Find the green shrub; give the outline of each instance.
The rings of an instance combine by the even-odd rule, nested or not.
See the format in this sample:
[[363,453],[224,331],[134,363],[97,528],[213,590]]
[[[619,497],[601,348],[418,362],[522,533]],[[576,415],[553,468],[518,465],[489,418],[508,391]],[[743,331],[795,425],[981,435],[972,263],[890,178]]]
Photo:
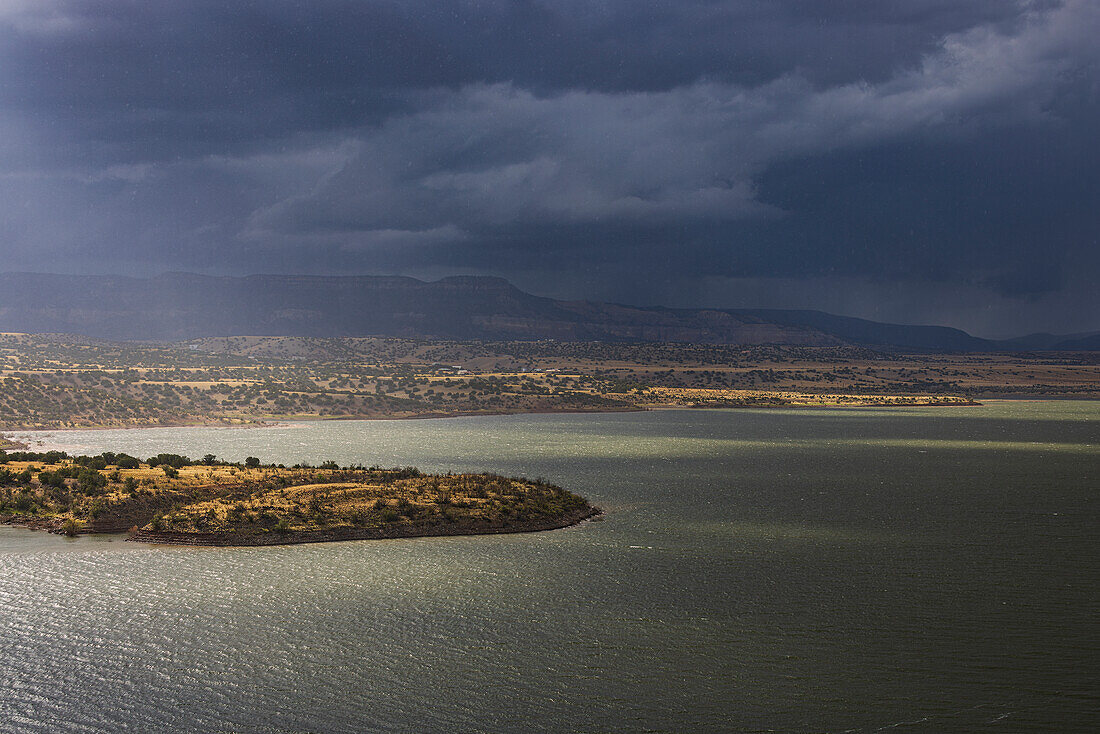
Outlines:
[[115,460],[115,464],[122,469],[136,469],[140,467],[140,461],[135,457],[124,454],[117,454]]

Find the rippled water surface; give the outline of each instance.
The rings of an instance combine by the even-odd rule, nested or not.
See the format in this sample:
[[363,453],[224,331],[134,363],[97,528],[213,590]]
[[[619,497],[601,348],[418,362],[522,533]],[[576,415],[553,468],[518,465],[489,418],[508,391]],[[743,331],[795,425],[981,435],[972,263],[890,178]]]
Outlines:
[[30,435],[32,442],[79,452],[120,451],[146,456],[163,451],[287,463],[323,460],[544,476],[604,506],[607,519],[564,530],[522,535],[373,541],[246,549],[169,548],[128,543],[117,537],[66,538],[0,526],[0,731],[356,732],[361,731],[1093,731],[1099,729],[1100,587],[1100,403],[1050,402],[909,410],[673,411],[611,415],[494,417],[427,421],[319,422],[249,430],[190,428],[68,432]]

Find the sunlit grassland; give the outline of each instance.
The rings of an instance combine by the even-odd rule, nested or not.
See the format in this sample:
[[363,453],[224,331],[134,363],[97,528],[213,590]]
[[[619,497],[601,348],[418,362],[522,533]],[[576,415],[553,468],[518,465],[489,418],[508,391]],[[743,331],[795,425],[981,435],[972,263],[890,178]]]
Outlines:
[[0,519],[66,533],[140,531],[144,540],[156,540],[159,534],[233,534],[234,542],[253,543],[304,542],[310,534],[360,530],[375,531],[384,536],[537,530],[574,523],[595,512],[584,499],[544,481],[477,473],[426,475],[414,468],[340,467],[329,461],[319,467],[262,466],[253,458],[241,465],[218,462],[211,454],[198,463],[177,454],[160,454],[144,463],[124,454],[70,457],[60,452],[20,453],[0,456]]
[[534,342],[440,342],[393,339],[316,339],[277,337],[236,337],[157,345],[104,342],[77,337],[0,334],[0,429],[17,429],[216,424],[241,425],[276,420],[352,418],[405,418],[489,414],[639,410],[660,407],[722,408],[726,407],[959,405],[999,397],[1100,398],[1100,357],[1088,353],[1033,355],[897,355],[860,348]]

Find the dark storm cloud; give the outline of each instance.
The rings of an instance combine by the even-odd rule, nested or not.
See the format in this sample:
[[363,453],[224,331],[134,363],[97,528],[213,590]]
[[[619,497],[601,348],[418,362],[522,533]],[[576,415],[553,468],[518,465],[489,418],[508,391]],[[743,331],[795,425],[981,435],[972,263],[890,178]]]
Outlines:
[[1032,299],[1070,286],[1069,274],[1097,271],[1098,58],[1099,7],[1089,0],[1014,3],[997,0],[650,2],[211,2],[147,3],[115,1],[0,0],[0,227],[9,266],[49,271],[40,261],[151,271],[166,269],[444,272],[489,270],[522,279],[538,273],[547,291],[567,290],[581,272],[635,280],[637,301],[668,291],[647,274],[655,268],[674,283],[704,276],[735,279],[851,278],[973,287]]
[[1019,11],[1009,3],[910,0],[894,11],[882,3],[752,2],[595,3],[475,2],[214,2],[157,3],[18,1],[3,3],[3,102],[8,111],[21,113],[87,140],[116,145],[111,151],[121,157],[151,157],[246,146],[268,137],[368,123],[405,106],[408,90],[506,82],[545,93],[572,88],[608,92],[666,90],[704,80],[759,85],[793,71],[818,84],[883,79],[934,49],[944,35],[985,23],[1018,23]]

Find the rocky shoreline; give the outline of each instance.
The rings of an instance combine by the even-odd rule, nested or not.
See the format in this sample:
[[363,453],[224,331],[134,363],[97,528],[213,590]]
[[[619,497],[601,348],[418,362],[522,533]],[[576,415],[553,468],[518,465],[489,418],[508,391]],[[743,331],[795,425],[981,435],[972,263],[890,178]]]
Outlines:
[[469,523],[453,525],[396,525],[388,527],[363,528],[343,527],[312,531],[222,532],[178,532],[141,529],[131,535],[127,541],[172,545],[222,547],[243,547],[302,544],[309,543],[425,537],[438,537],[535,532],[565,528],[602,515],[602,509],[595,507],[589,507],[552,520],[511,524]]
[[25,450],[29,448],[27,444],[13,439],[13,438],[5,433],[0,433],[0,450]]

